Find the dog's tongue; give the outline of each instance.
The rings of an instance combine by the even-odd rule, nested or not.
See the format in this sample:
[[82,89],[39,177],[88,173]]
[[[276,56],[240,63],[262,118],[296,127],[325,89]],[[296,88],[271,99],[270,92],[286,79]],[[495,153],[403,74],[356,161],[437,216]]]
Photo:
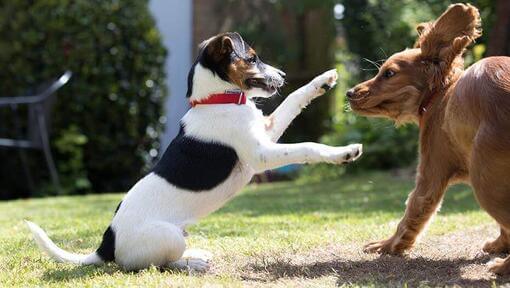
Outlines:
[[265,88],[266,84],[264,79],[258,78],[249,78],[251,79],[247,79],[246,82],[247,84],[254,87]]

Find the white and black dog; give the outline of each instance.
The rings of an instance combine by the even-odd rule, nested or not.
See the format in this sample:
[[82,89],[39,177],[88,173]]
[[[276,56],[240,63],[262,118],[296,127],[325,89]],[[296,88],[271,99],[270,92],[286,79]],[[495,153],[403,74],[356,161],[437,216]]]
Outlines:
[[160,160],[150,173],[136,183],[126,195],[118,207],[111,223],[104,234],[102,242],[96,251],[87,255],[80,255],[67,252],[57,247],[40,227],[31,222],[26,221],[39,247],[57,261],[81,264],[100,264],[112,260],[127,270],[138,270],[151,266],[185,268],[203,271],[209,267],[210,252],[186,249],[184,228],[216,210],[247,185],[255,173],[294,163],[313,163],[324,162],[338,164],[354,161],[362,154],[360,143],[339,148],[315,143],[280,144],[276,142],[291,122],[309,102],[336,84],[337,74],[335,70],[326,72],[291,94],[268,118],[264,116],[251,99],[255,97],[271,97],[284,83],[284,72],[263,63],[252,48],[236,33],[223,33],[201,43],[199,55],[189,74],[187,95],[192,107],[182,119],[180,133],[171,143]]

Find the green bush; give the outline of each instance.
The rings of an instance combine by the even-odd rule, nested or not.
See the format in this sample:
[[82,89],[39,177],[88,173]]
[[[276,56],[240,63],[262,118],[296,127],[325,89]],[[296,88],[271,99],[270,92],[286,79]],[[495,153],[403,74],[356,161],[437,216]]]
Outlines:
[[[153,19],[148,10],[148,0],[40,0],[36,1],[13,0],[0,2],[0,77],[1,95],[23,95],[29,87],[34,87],[69,70],[74,73],[69,83],[59,91],[52,115],[51,137],[53,150],[66,193],[88,190],[101,191],[117,191],[125,189],[132,185],[151,161],[159,147],[158,137],[162,128],[162,103],[166,93],[164,83],[164,64],[166,53]],[[1,150],[0,175],[19,170],[17,158],[11,156],[12,152]],[[2,178],[3,198],[11,190],[21,190],[19,183],[24,181],[21,175],[12,179]],[[34,174],[42,178],[46,169],[44,161],[31,157]],[[0,123],[8,121],[0,118]]]

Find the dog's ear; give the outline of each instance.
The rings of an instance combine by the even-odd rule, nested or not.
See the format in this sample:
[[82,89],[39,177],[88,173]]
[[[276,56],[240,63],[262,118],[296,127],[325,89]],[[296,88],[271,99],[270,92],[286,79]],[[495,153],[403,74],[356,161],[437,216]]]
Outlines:
[[443,62],[443,64],[450,65],[456,57],[462,55],[466,47],[481,35],[481,22],[478,10],[473,6],[469,4],[454,4],[449,7],[437,20],[431,23],[423,23],[417,26],[419,37],[414,47],[421,48],[424,59]]
[[425,22],[417,25],[416,29],[418,36],[418,37],[414,45],[414,48],[420,48],[420,42],[421,36],[427,33],[433,26],[433,22]]
[[232,38],[231,38],[227,36],[223,36],[221,40],[221,46],[220,53],[224,54],[222,55],[227,55],[231,53],[234,49],[234,44]]
[[210,39],[206,45],[208,54],[212,56],[216,59],[222,59],[226,56],[230,55],[231,52],[234,51],[234,43],[232,39],[232,38],[227,35],[219,35],[215,37],[211,39]]

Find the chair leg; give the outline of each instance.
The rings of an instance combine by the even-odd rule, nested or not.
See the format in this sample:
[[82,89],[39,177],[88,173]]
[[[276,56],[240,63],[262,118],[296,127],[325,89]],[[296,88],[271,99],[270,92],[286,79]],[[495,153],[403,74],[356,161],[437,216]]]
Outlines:
[[30,170],[27,157],[25,152],[23,148],[18,148],[18,154],[20,159],[22,163],[23,169],[25,176],[27,179],[27,183],[29,191],[29,195],[25,195],[28,197],[34,194],[35,190],[35,186],[33,180]]
[[[35,187],[26,155],[26,154],[23,148],[19,147],[18,148],[18,154],[22,164],[24,173],[28,183],[27,182],[29,192],[26,196],[28,197],[32,195],[35,191]],[[20,123],[17,112],[17,107],[18,106],[14,105],[10,107],[13,112],[14,118],[14,127],[18,138],[21,139],[22,137],[22,131]]]
[[42,144],[42,146],[46,160],[50,173],[51,178],[54,185],[57,190],[58,194],[62,194],[58,173],[55,166],[55,163],[52,156],[49,143],[48,132],[46,127],[45,116],[38,112],[38,120],[39,128]]

